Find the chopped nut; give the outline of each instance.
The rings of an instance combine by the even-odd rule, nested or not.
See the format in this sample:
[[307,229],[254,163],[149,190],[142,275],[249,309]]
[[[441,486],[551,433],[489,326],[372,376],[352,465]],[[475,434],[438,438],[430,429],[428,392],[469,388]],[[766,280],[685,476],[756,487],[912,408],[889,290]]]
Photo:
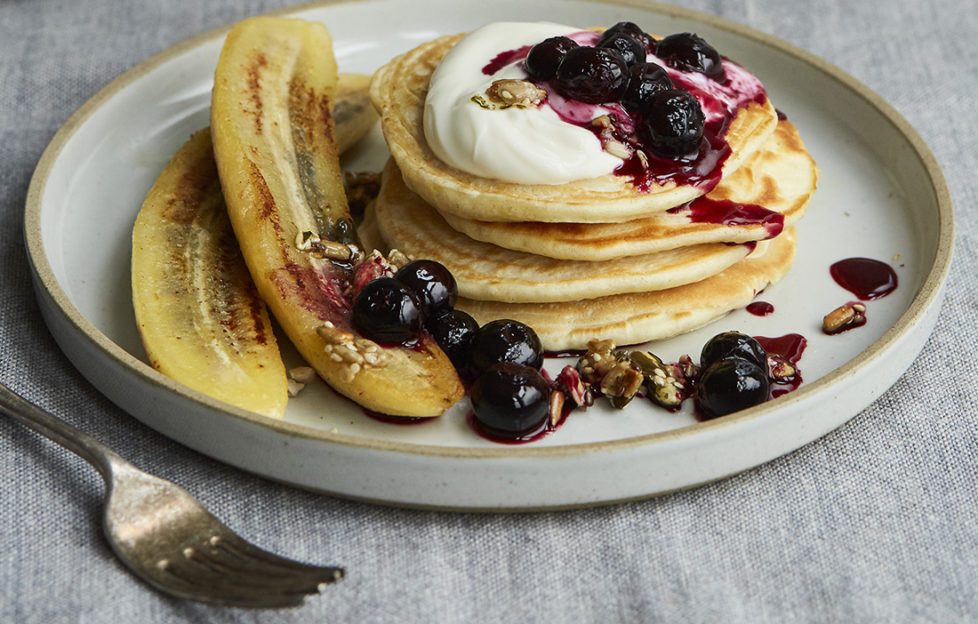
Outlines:
[[612,399],[612,404],[619,408],[624,407],[635,395],[642,386],[644,379],[642,372],[633,367],[630,362],[616,361],[616,365],[602,378],[600,386],[601,392],[606,396]]
[[296,397],[299,393],[306,385],[291,378],[287,379],[287,380],[287,391],[289,397]]
[[401,268],[405,265],[411,262],[411,258],[402,252],[396,249],[391,249],[388,254],[388,261],[395,271]]
[[613,355],[614,341],[593,339],[588,342],[588,350],[578,361],[577,368],[584,382],[600,387],[602,379],[616,364]]
[[769,375],[777,382],[792,382],[797,374],[797,370],[794,365],[781,355],[777,354],[768,354],[768,361]]
[[640,150],[636,150],[636,154],[640,162],[643,169],[649,169],[649,161],[647,156],[644,151]]
[[520,108],[536,107],[547,97],[547,92],[537,87],[532,83],[524,80],[510,79],[495,80],[485,92],[490,102],[498,105],[502,108],[513,106]]
[[316,374],[313,368],[308,366],[301,366],[290,369],[287,376],[291,379],[304,384],[309,382],[315,379]]
[[561,370],[556,379],[556,386],[562,387],[560,391],[565,393],[578,407],[587,408],[594,404],[594,394],[590,385],[583,381],[579,372],[573,366],[567,365]]
[[610,140],[605,143],[604,148],[605,151],[614,156],[626,160],[631,157],[632,153],[631,149],[625,144],[618,141]]
[[665,365],[661,359],[649,352],[633,351],[630,356],[632,361],[641,368],[645,376],[645,386],[652,401],[665,408],[672,409],[679,407],[687,394],[686,380],[681,365]]
[[359,252],[355,245],[350,245],[328,240],[324,240],[316,233],[309,231],[303,231],[297,234],[295,244],[298,250],[307,252],[334,260],[349,261]]
[[864,304],[859,303],[853,304],[845,304],[835,309],[823,318],[823,331],[828,334],[838,333],[847,329],[861,325],[865,323],[866,319],[865,313],[866,309]]
[[564,393],[558,390],[554,390],[550,395],[549,410],[549,421],[551,426],[557,426],[560,422],[562,416],[565,399]]

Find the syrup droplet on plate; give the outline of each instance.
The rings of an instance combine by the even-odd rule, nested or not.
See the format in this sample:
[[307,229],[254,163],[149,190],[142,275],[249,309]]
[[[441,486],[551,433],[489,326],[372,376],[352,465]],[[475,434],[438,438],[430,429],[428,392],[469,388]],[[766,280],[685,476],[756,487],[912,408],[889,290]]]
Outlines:
[[842,287],[851,292],[861,300],[871,300],[884,297],[897,289],[898,281],[896,273],[889,264],[874,259],[859,257],[841,260],[831,265],[830,272],[833,279]]
[[775,309],[772,303],[762,301],[756,301],[746,306],[746,311],[751,314],[757,316],[767,316],[773,313]]

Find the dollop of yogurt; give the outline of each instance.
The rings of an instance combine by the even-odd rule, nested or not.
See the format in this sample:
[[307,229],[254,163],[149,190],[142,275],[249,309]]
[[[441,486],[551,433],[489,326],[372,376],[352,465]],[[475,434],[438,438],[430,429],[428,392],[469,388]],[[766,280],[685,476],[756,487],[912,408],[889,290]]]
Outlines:
[[[604,150],[600,141],[591,130],[565,122],[547,102],[538,107],[487,109],[473,101],[473,96],[483,95],[495,80],[528,78],[521,65],[525,54],[513,55],[518,60],[508,63],[491,63],[503,53],[534,45],[549,37],[579,34],[581,29],[559,24],[499,22],[490,24],[474,31],[459,41],[445,56],[431,77],[423,115],[424,134],[429,146],[440,159],[456,168],[477,176],[521,184],[560,184],[610,174],[624,162]],[[593,118],[612,112],[596,106],[591,113]]]

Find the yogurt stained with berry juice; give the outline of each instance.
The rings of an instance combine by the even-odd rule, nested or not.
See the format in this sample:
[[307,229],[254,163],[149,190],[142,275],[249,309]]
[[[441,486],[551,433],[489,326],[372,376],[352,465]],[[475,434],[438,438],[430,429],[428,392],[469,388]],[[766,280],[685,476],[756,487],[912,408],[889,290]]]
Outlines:
[[[426,141],[439,159],[471,174],[517,184],[560,184],[610,174],[623,165],[623,159],[609,153],[592,130],[582,125],[605,114],[614,119],[627,133],[633,120],[618,103],[595,105],[566,99],[554,92],[550,83],[536,83],[549,93],[547,99],[538,107],[486,109],[473,101],[473,96],[483,96],[493,82],[502,79],[528,80],[521,63],[531,47],[549,37],[566,36],[581,45],[595,45],[601,33],[553,23],[500,22],[487,25],[465,36],[445,56],[432,76],[425,102],[423,122]],[[760,81],[738,65],[724,58],[726,81],[721,85],[702,74],[675,70],[650,53],[646,59],[664,67],[676,86],[690,91],[699,101],[708,124],[723,124],[749,103],[762,101],[767,97]]]

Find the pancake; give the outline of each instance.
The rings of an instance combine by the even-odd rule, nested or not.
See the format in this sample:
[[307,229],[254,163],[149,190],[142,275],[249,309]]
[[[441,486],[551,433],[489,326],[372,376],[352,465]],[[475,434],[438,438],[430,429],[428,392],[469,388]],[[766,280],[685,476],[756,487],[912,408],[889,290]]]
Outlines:
[[[646,191],[637,189],[628,177],[611,174],[564,184],[516,184],[475,176],[459,170],[437,158],[425,140],[422,118],[428,83],[441,58],[463,34],[436,39],[395,58],[375,73],[371,86],[371,98],[380,113],[383,131],[393,157],[401,168],[407,186],[443,213],[482,221],[607,222],[627,220],[667,210],[702,196],[705,190],[689,184],[654,184]],[[752,103],[738,110],[724,136],[732,151],[722,166],[722,176],[730,175],[772,134],[777,124],[777,114],[766,97],[763,103]]]
[[[745,218],[744,212],[729,214],[726,222],[705,220],[695,221],[690,208],[672,210],[640,219],[617,223],[553,223],[531,222],[509,223],[467,219],[450,213],[442,215],[451,227],[475,239],[514,250],[563,259],[598,261],[657,252],[692,245],[721,242],[741,243],[769,238],[773,230],[755,218]],[[705,198],[721,203],[716,212],[724,212],[723,202],[754,205],[783,215],[783,228],[792,227],[803,215],[816,187],[819,172],[792,123],[782,119],[774,133],[746,163],[721,181]]]
[[395,163],[391,159],[383,173],[380,192],[366,223],[374,225],[386,243],[411,257],[433,259],[445,265],[456,278],[461,296],[474,299],[513,302],[551,302],[595,298],[613,294],[662,290],[702,280],[718,273],[747,256],[752,246],[712,243],[600,262],[561,260],[507,249],[475,240],[451,228],[439,214],[420,197],[407,188]]
[[614,295],[597,299],[558,303],[542,303],[520,304],[484,301],[460,298],[455,306],[472,315],[481,325],[495,319],[506,318],[518,320],[531,326],[541,338],[544,348],[553,351],[586,348],[588,340],[596,337],[613,340],[618,345],[636,344],[669,337],[694,330],[749,304],[758,293],[783,277],[793,262],[795,247],[795,233],[793,227],[776,238],[758,245],[754,253],[720,273],[702,281],[662,291]]

